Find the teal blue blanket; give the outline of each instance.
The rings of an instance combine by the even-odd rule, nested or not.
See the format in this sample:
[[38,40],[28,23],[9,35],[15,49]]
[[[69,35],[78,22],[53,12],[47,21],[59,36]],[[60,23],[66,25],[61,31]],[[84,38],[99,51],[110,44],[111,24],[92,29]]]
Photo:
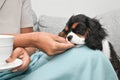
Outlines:
[[101,51],[97,50],[92,50],[88,48],[85,46],[84,46],[80,48],[73,48],[59,55],[53,56],[48,56],[42,52],[35,53],[35,54],[31,56],[32,61],[31,62],[28,69],[24,72],[19,72],[13,73],[9,71],[3,72],[0,73],[0,80],[34,80],[118,80],[115,72],[110,62],[104,55]]

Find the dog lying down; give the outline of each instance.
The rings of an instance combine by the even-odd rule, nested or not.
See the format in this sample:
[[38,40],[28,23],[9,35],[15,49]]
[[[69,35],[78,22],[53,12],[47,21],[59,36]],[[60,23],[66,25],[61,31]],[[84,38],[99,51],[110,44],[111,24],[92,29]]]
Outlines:
[[99,50],[103,51],[103,52],[110,60],[120,80],[120,62],[118,56],[115,51],[112,45],[109,41],[106,40],[107,34],[105,31],[105,30],[97,19],[88,17],[88,16],[81,14],[78,15],[75,15],[71,16],[71,17],[68,21],[65,27],[62,32],[59,33],[59,36],[66,38],[66,40],[76,45],[76,47],[81,47],[79,46],[85,45],[90,48],[94,50]]

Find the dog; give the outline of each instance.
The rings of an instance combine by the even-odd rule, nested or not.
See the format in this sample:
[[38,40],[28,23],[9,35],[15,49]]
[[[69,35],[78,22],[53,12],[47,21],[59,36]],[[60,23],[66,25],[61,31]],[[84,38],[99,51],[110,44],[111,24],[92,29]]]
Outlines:
[[77,14],[79,15],[74,15],[70,17],[70,18],[66,24],[65,28],[62,30],[63,31],[59,33],[59,36],[66,38],[66,40],[74,44],[78,47],[83,46],[81,45],[85,45],[89,48],[95,50],[99,50],[103,51],[103,52],[106,56],[107,57],[108,57],[113,66],[113,67],[117,74],[119,79],[120,79],[120,63],[119,58],[115,51],[113,46],[112,45],[109,41],[107,41],[106,37],[109,35],[107,34],[105,29],[101,27],[103,26],[100,24],[99,20],[95,19],[96,18],[91,18],[83,14]]

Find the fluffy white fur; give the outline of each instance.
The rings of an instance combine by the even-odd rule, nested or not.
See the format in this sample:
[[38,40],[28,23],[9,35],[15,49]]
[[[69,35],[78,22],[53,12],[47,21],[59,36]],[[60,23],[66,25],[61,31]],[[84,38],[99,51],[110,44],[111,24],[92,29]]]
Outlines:
[[105,39],[102,41],[102,45],[103,49],[102,50],[106,57],[110,59],[110,49],[108,41]]

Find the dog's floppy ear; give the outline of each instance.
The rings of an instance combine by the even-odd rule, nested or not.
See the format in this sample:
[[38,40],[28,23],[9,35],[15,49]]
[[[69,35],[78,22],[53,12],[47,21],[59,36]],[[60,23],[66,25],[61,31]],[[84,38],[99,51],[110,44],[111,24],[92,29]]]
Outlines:
[[58,34],[61,38],[62,37],[66,38],[66,35],[63,31]]
[[65,24],[70,27],[70,25],[71,27],[74,22],[74,17],[76,16],[72,15],[69,19],[67,23]]
[[67,26],[62,30],[63,31],[59,33],[59,36],[66,38],[66,37],[68,33],[68,26]]
[[94,18],[93,19],[87,18],[86,21],[86,26],[88,26],[90,30],[89,29],[89,34],[87,36],[85,41],[87,46],[92,49],[98,49],[102,50],[102,40],[107,36],[107,32],[106,34],[104,27],[103,29],[102,26],[98,20]]
[[70,27],[72,26],[73,22],[74,15],[72,16],[71,16],[66,24],[65,28],[62,30],[63,31],[59,33],[59,36],[66,38],[66,37],[68,33],[69,31],[70,33]]

